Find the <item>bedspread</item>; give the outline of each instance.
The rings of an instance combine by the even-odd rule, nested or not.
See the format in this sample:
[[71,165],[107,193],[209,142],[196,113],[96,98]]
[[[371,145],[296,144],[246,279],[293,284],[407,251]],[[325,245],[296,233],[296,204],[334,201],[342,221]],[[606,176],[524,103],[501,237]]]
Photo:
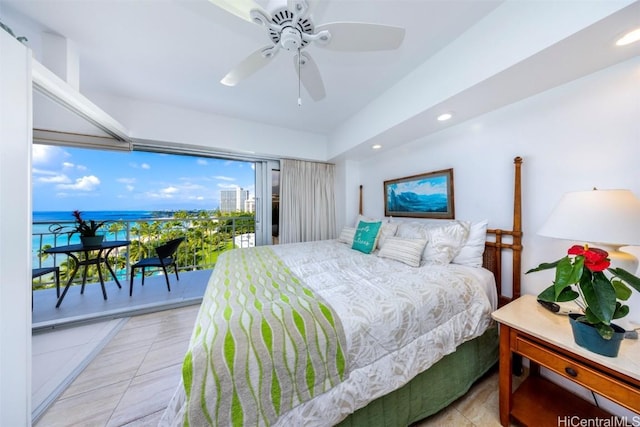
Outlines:
[[[362,254],[337,240],[271,246],[271,251],[284,262],[288,271],[330,307],[340,320],[344,330],[345,377],[342,381],[311,399],[301,402],[279,416],[273,425],[331,426],[371,401],[400,387],[446,355],[455,351],[457,346],[482,334],[491,324],[492,301],[495,301],[495,281],[491,273],[483,269],[456,265],[411,267],[393,260]],[[185,412],[185,394],[179,388],[162,419],[161,425],[179,425]],[[218,263],[207,292],[218,281],[221,267]]]
[[196,426],[211,425],[271,425],[283,413],[338,384],[345,377],[344,334],[340,323],[329,306],[298,280],[269,247],[227,251],[219,258],[216,267],[218,274],[213,276],[204,298],[188,352],[183,363],[183,379],[186,396],[185,424]]

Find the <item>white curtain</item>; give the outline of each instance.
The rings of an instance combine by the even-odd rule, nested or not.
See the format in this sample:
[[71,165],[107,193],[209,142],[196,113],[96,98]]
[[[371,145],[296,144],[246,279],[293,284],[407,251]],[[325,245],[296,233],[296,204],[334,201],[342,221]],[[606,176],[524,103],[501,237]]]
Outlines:
[[334,181],[335,165],[294,160],[282,160],[280,168],[281,172],[279,235],[280,243],[291,243],[331,239],[335,238],[336,231]]

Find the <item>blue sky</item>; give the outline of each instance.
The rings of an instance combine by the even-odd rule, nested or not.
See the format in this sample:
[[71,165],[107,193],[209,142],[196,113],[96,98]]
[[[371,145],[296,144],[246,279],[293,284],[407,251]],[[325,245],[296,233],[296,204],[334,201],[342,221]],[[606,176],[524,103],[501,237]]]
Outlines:
[[212,210],[219,208],[220,190],[240,187],[255,195],[254,163],[240,161],[144,152],[122,152],[39,145],[34,145],[32,177],[33,211],[112,210],[184,210],[199,209]]

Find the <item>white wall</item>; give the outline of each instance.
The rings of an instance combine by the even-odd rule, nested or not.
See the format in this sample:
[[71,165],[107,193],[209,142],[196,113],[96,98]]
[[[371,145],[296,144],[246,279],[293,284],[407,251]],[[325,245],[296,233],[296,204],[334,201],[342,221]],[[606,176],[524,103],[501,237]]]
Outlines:
[[264,156],[271,158],[292,158],[308,160],[325,161],[327,157],[327,138],[323,135],[289,129],[220,115],[205,113],[173,106],[144,102],[89,92],[88,97],[110,114],[127,128],[132,138],[137,139],[193,145],[219,152],[230,152],[242,155],[259,157]]
[[[627,188],[640,196],[640,59],[635,58],[573,82],[410,143],[391,151],[384,151],[358,164],[360,180],[365,190],[365,215],[383,216],[383,180],[449,168],[454,168],[455,208],[457,218],[472,220],[488,218],[492,228],[511,228],[513,189],[513,157],[523,156],[523,227],[524,235],[523,272],[543,261],[551,261],[564,256],[568,242],[537,236],[536,232],[564,192],[590,189],[595,186],[602,189]],[[536,294],[550,283],[551,277],[540,272],[523,277],[523,292]],[[630,318],[640,322],[640,299],[635,295]],[[347,209],[343,216],[350,222],[354,218],[352,209]]]
[[[457,219],[474,220],[489,218],[491,228],[512,228],[513,158],[520,155],[525,159],[522,168],[523,188],[523,272],[545,261],[553,261],[564,256],[570,242],[541,237],[535,234],[561,196],[568,191],[588,190],[595,186],[601,189],[625,188],[640,196],[640,59],[636,58],[424,138],[414,141],[394,150],[384,151],[358,164],[341,163],[342,176],[358,177],[365,190],[364,214],[375,217],[383,217],[383,184],[385,180],[448,168],[454,168],[455,211]],[[553,271],[546,271],[522,276],[522,293],[536,294],[552,283]],[[630,301],[630,315],[623,320],[640,324],[640,293],[635,292]],[[634,414],[609,401],[598,400],[611,413],[631,418]],[[555,380],[589,401],[592,397],[587,391],[556,376]],[[348,223],[355,219],[354,200],[345,202],[341,217]],[[640,257],[640,246],[627,249]],[[351,195],[354,189],[346,192]]]
[[7,32],[0,30],[0,426],[23,426],[31,424],[31,290],[29,284],[31,280],[31,175],[31,141],[32,137],[31,92],[31,54],[29,50],[10,36]]

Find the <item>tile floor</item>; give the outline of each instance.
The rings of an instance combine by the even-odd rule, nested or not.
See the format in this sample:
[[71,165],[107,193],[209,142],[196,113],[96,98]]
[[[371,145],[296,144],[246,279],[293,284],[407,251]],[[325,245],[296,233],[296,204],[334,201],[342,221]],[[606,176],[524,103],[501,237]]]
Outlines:
[[32,323],[34,331],[64,326],[81,324],[90,321],[105,320],[124,317],[156,311],[160,309],[173,308],[200,303],[209,279],[213,270],[181,271],[177,281],[174,274],[170,274],[171,292],[167,291],[164,275],[156,275],[146,278],[144,287],[138,277],[134,282],[133,295],[129,297],[129,282],[121,281],[122,288],[118,288],[113,280],[105,283],[108,300],[104,300],[99,282],[87,284],[84,294],[80,294],[80,286],[74,286],[70,288],[59,308],[55,308],[56,300],[55,289],[38,290],[33,292],[33,302]]
[[[36,427],[75,426],[156,426],[180,379],[181,360],[184,356],[199,305],[137,316],[126,319],[109,341],[35,424]],[[481,380],[463,397],[438,414],[417,423],[413,427],[471,426],[484,427],[499,426],[498,411],[498,379],[497,370],[493,370]],[[65,331],[54,331],[49,334],[58,334]]]

